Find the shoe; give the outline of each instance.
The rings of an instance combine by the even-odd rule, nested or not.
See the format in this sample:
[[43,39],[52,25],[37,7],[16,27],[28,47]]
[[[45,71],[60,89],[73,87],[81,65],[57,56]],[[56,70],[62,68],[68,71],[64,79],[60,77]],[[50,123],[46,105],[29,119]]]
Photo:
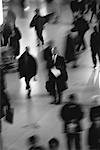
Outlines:
[[94,65],[93,68],[96,69],[96,65]]
[[57,101],[59,102],[54,103],[57,105],[61,104],[61,102]]
[[31,97],[30,92],[31,94],[31,90],[29,90],[27,95],[27,99],[28,97],[30,100]]

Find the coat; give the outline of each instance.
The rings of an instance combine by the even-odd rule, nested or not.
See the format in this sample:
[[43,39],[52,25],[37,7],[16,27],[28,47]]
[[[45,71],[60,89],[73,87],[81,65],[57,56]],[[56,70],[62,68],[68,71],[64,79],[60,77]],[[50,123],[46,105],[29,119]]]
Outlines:
[[51,19],[52,16],[53,18],[54,13],[51,13],[45,16],[41,16],[36,14],[33,18],[30,23],[30,27],[33,28],[31,27],[35,27],[35,30],[40,33],[41,33],[43,29],[45,24]]
[[[65,59],[61,56],[57,55],[56,61],[55,64],[54,64],[52,59],[48,60],[47,65],[47,66],[49,70],[49,80],[51,84],[51,92],[55,91],[54,90],[54,84],[53,86],[54,81],[57,83],[58,87],[58,91],[62,91],[61,92],[65,90],[67,87],[66,82],[68,79],[68,75],[66,70],[66,66],[64,60]],[[55,77],[51,71],[51,67],[52,69],[55,65],[56,69],[59,69],[61,73],[61,75],[57,77]]]
[[[28,53],[26,52],[24,52],[21,56],[18,61],[18,69],[20,77],[20,78],[25,77],[29,79],[30,79],[36,75],[37,73],[37,63],[35,58]],[[25,59],[26,57],[27,61]]]
[[75,124],[76,122],[77,125],[75,131],[75,132],[79,132],[82,131],[81,123],[80,122],[83,118],[83,114],[84,114],[82,110],[81,105],[76,103],[77,104],[70,102],[68,102],[68,103],[64,105],[61,109],[60,115],[61,117],[64,122],[64,132],[68,133],[68,126],[72,121],[73,119]]
[[13,49],[15,57],[16,56],[18,56],[20,52],[20,45],[19,41],[21,38],[21,34],[18,28],[16,26],[14,29],[15,33],[14,36],[11,36],[10,39],[9,47],[10,45]]
[[74,40],[70,35],[70,33],[67,37],[65,45],[65,59],[67,63],[72,61],[75,60],[75,44]]
[[98,129],[96,126],[95,120],[98,120],[95,118],[99,118],[99,123],[100,121],[100,106],[99,105],[94,107],[93,106],[90,110],[89,116],[91,123],[91,124],[88,131],[88,137],[87,135],[88,140],[86,141],[88,141],[88,145],[93,148],[97,148],[99,144],[99,149],[100,147],[100,124]]

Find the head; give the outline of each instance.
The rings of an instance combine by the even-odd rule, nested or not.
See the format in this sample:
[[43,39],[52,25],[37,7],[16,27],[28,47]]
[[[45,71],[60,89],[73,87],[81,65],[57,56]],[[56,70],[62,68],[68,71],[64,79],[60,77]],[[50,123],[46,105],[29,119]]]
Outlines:
[[57,138],[53,138],[48,141],[48,145],[50,150],[58,150],[59,146],[59,144],[60,144],[58,139]]
[[74,93],[73,93],[68,96],[70,97],[68,97],[70,102],[75,103],[77,102],[77,95]]
[[30,50],[30,47],[28,46],[25,47],[26,52],[30,53],[29,52]]
[[38,16],[40,14],[40,10],[37,8],[35,11],[35,12]]
[[33,145],[31,146],[36,147],[39,140],[39,137],[36,135],[34,135],[30,137],[29,136],[28,141],[29,145]]

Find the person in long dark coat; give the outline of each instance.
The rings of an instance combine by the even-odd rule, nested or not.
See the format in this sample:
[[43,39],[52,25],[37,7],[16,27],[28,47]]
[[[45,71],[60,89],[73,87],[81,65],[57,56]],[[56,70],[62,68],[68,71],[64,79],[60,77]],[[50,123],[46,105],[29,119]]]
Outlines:
[[65,52],[64,56],[66,61],[66,63],[73,62],[72,68],[76,68],[78,66],[77,63],[77,58],[78,56],[76,54],[76,50],[79,40],[77,35],[79,34],[76,32],[72,32],[72,30],[70,30],[68,34],[65,43],[66,41],[65,46]]
[[19,40],[21,39],[21,33],[18,28],[17,26],[16,28],[16,26],[12,24],[11,26],[12,32],[12,33],[9,38],[9,45],[13,50],[14,55],[15,59],[17,55],[18,56],[20,53],[20,44]]
[[[48,63],[47,66],[49,70],[49,80],[51,84],[51,94],[54,98],[54,101],[50,103],[53,104],[60,104],[62,100],[62,93],[67,87],[66,82],[68,79],[68,74],[67,74],[65,62],[63,57],[57,54],[58,52],[57,53],[57,49],[56,46],[53,50],[52,48],[52,59],[51,59],[46,63]],[[57,70],[59,73],[60,74],[56,76],[53,72],[53,69],[57,69]],[[58,94],[58,99],[57,97]]]
[[97,60],[96,55],[98,55],[99,59],[99,64],[100,62],[100,32],[97,31],[97,27],[95,25],[94,28],[94,32],[91,34],[90,39],[90,44],[92,56],[92,60],[94,65],[94,69],[95,68],[97,64]]
[[61,118],[63,121],[64,122],[63,131],[65,133],[67,140],[67,142],[68,150],[71,150],[73,145],[73,139],[75,144],[75,149],[77,150],[81,150],[81,135],[82,129],[81,122],[83,118],[84,114],[82,110],[82,106],[77,102],[77,99],[76,94],[70,94],[69,96],[69,100],[61,109],[60,114]]
[[18,61],[18,69],[20,78],[26,77],[25,78],[26,86],[26,90],[28,90],[28,98],[32,97],[30,95],[31,92],[30,83],[31,78],[36,76],[37,72],[37,63],[35,58],[29,54],[29,47],[24,48],[27,50],[21,55],[21,56]]
[[89,114],[90,126],[88,131],[88,135],[87,140],[88,138],[87,142],[88,140],[88,145],[90,150],[99,150],[100,148],[100,105],[99,105],[97,100],[95,98],[93,106],[90,108]]
[[3,35],[3,39],[2,46],[7,46],[8,42],[8,40],[10,36],[12,33],[11,27],[10,24],[5,23],[3,29],[2,33]]

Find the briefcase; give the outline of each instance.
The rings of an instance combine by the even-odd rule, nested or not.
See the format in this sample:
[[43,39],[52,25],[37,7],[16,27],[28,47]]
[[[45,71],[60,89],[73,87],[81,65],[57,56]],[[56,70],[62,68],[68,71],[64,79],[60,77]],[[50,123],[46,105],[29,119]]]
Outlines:
[[11,108],[7,110],[6,111],[5,121],[11,124],[13,123],[14,115],[14,108]]

